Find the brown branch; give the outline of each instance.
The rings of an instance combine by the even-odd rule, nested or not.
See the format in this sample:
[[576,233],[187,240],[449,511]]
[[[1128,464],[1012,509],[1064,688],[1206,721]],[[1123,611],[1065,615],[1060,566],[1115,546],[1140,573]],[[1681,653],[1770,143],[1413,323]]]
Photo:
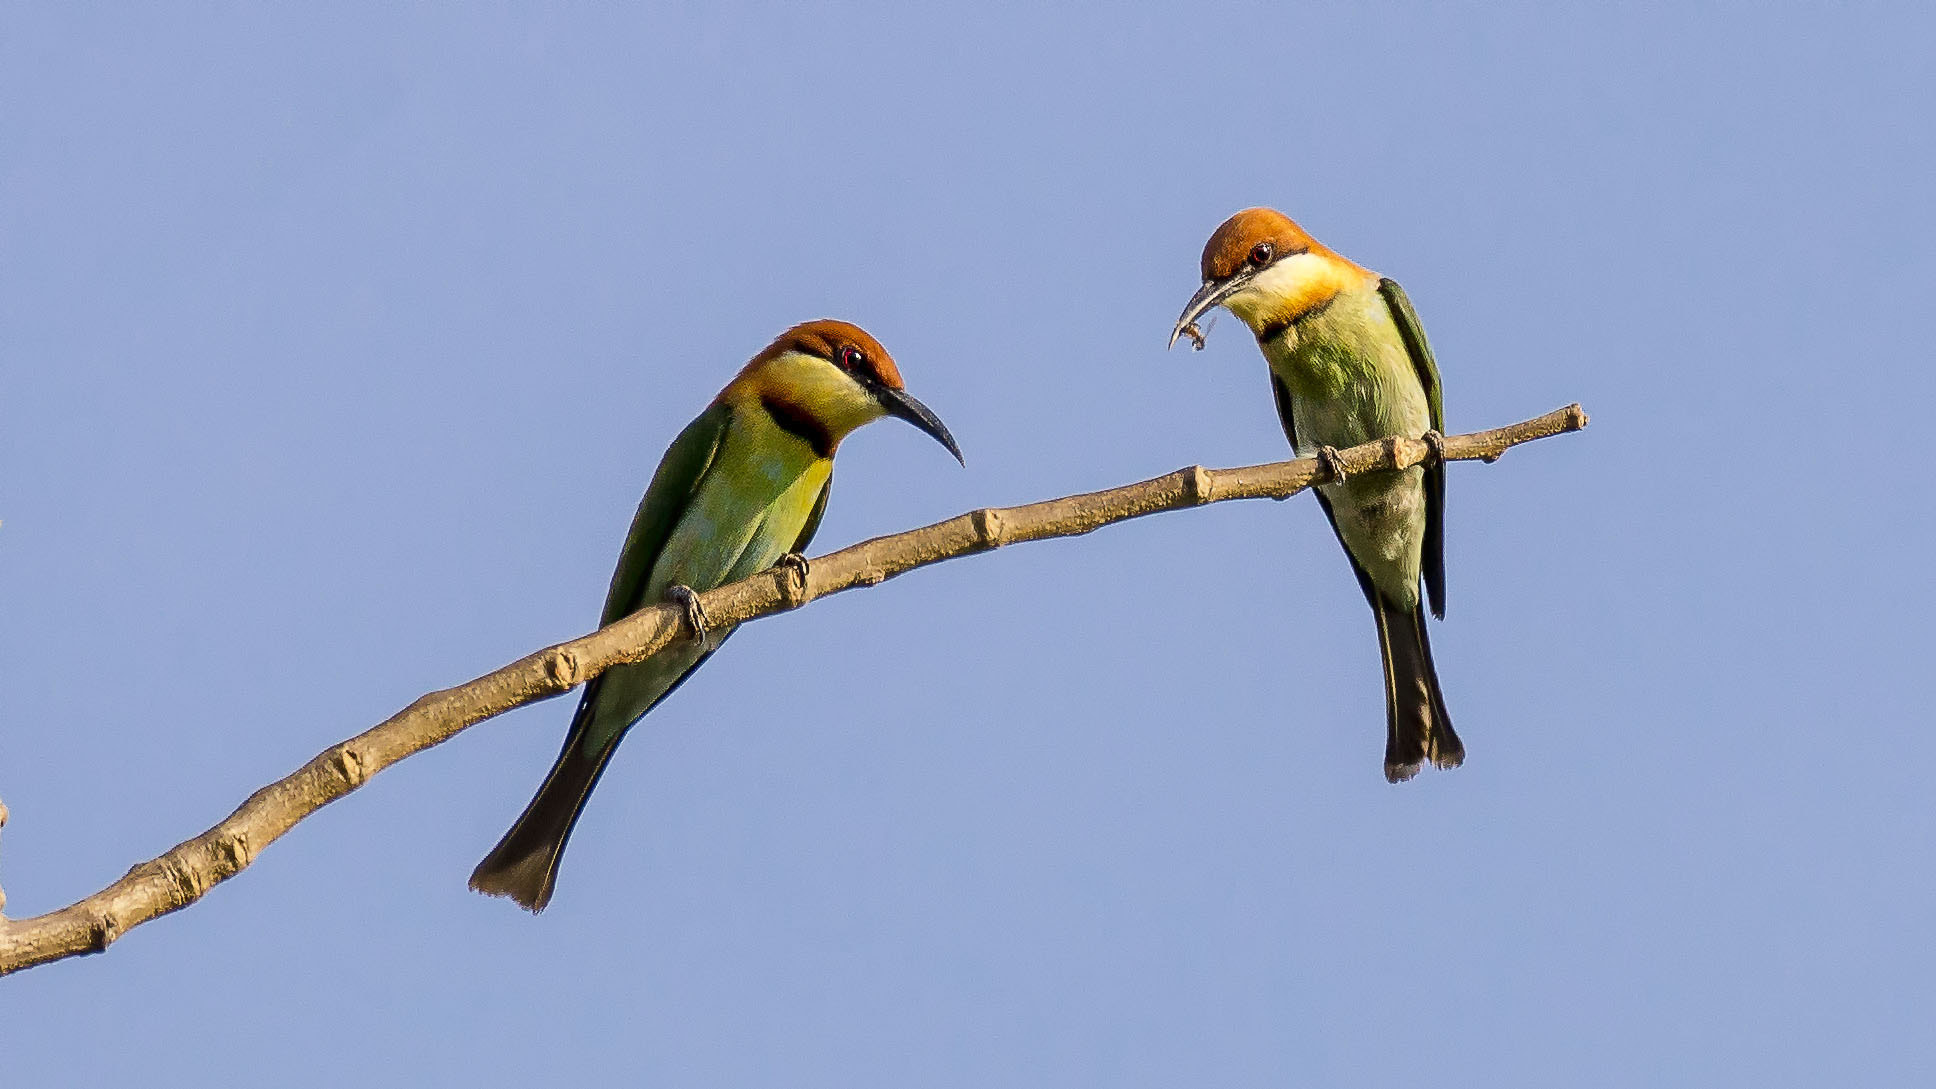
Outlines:
[[[0,918],[0,975],[77,954],[99,952],[135,925],[189,905],[248,865],[268,845],[316,810],[358,788],[378,771],[507,710],[567,691],[617,664],[640,661],[690,633],[680,607],[660,605],[644,609],[595,633],[538,651],[468,683],[425,695],[386,721],[319,754],[296,772],[257,791],[215,827],[134,868],[114,884],[63,909],[17,922]],[[872,539],[813,560],[806,578],[783,566],[698,595],[706,615],[720,629],[804,605],[819,597],[883,581],[914,568],[1019,542],[1078,535],[1127,519],[1234,499],[1284,499],[1326,479],[1318,458],[1297,460],[1216,471],[1194,466],[1140,483],[1015,507],[985,508],[917,529]],[[1588,417],[1577,404],[1512,426],[1442,439],[1444,459],[1494,461],[1514,445],[1584,428]],[[1434,454],[1425,440],[1390,438],[1339,452],[1347,474],[1403,468],[1429,461]]]

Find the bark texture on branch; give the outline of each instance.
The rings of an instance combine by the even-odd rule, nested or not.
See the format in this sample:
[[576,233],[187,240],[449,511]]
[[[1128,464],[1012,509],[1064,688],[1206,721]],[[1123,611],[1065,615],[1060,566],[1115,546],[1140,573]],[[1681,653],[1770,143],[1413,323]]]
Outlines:
[[[592,634],[538,651],[470,682],[424,695],[388,720],[319,754],[295,772],[258,790],[215,827],[132,869],[114,884],[67,907],[25,920],[0,919],[0,975],[79,954],[103,951],[129,928],[191,904],[250,864],[260,851],[314,811],[361,786],[372,775],[485,719],[530,702],[563,693],[617,664],[642,660],[690,633],[681,607],[651,606]],[[1326,479],[1327,471],[1316,458],[1220,470],[1193,466],[1143,482],[1015,507],[981,509],[927,526],[866,541],[812,560],[807,578],[785,566],[697,595],[714,627],[727,627],[798,607],[819,597],[881,582],[917,567],[1018,542],[1079,535],[1134,517],[1237,499],[1284,499]],[[1516,425],[1442,439],[1443,459],[1493,461],[1514,445],[1585,428],[1588,417],[1577,403]],[[1391,438],[1342,450],[1338,457],[1347,475],[1427,463],[1435,454],[1425,440]]]

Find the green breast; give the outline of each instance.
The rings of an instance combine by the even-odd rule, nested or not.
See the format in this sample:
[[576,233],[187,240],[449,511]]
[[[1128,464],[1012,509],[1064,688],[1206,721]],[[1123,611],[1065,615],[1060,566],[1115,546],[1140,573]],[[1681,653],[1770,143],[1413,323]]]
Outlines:
[[702,591],[771,567],[796,542],[831,472],[832,460],[819,457],[803,439],[774,425],[763,412],[749,411],[736,418],[721,451],[669,537],[647,581],[647,600],[658,600],[674,582]]
[[1388,308],[1375,290],[1343,294],[1321,310],[1297,322],[1262,347],[1273,373],[1290,392],[1299,454],[1306,456],[1322,444],[1341,448],[1394,435],[1419,436],[1432,425],[1426,395]]

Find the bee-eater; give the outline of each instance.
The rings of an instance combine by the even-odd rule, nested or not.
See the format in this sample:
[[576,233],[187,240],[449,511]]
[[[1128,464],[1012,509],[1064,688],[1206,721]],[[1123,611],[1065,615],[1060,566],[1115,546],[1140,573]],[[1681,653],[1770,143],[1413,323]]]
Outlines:
[[1443,426],[1437,366],[1411,304],[1397,282],[1374,274],[1316,241],[1288,217],[1270,208],[1251,208],[1232,215],[1212,234],[1201,256],[1202,285],[1180,315],[1169,343],[1187,335],[1202,347],[1196,319],[1222,305],[1251,328],[1268,363],[1279,419],[1297,455],[1323,459],[1332,478],[1315,492],[1374,613],[1380,641],[1388,723],[1385,775],[1393,783],[1410,779],[1428,759],[1437,768],[1457,767],[1465,755],[1446,710],[1431,656],[1419,588],[1422,575],[1432,614],[1444,617],[1443,519],[1444,469],[1440,463],[1342,478],[1335,449],[1394,436],[1437,438]]
[[600,626],[669,598],[685,602],[699,639],[665,649],[645,661],[612,667],[586,685],[557,762],[525,811],[470,877],[471,889],[509,897],[535,914],[550,902],[564,846],[593,788],[625,733],[685,679],[731,632],[708,633],[692,594],[749,576],[783,562],[799,563],[826,510],[836,447],[854,429],[884,416],[897,416],[926,432],[961,460],[957,445],[939,418],[906,391],[896,363],[866,331],[844,321],[818,320],[792,327],[754,357],[667,449],[638,508],[609,587]]

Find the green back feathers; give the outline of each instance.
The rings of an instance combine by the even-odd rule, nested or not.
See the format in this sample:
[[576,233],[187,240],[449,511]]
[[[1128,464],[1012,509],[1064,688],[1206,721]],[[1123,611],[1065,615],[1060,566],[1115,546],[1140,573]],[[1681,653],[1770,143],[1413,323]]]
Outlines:
[[608,625],[639,609],[646,582],[664,546],[723,446],[732,418],[732,408],[724,399],[715,402],[676,437],[662,460],[636,512],[609,589],[599,626]]

